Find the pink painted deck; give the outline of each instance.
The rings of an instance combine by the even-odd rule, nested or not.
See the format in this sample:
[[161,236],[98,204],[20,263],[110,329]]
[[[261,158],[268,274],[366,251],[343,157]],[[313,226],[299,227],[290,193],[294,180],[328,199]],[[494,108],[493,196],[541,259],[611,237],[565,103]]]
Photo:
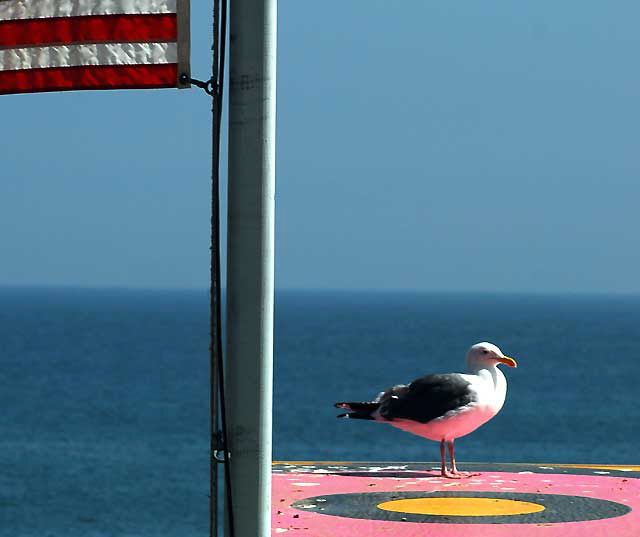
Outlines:
[[[272,531],[274,535],[315,537],[382,536],[495,537],[530,536],[561,537],[640,537],[640,466],[629,466],[501,464],[463,464],[465,470],[480,472],[479,476],[458,480],[439,478],[436,463],[292,463],[274,463]],[[470,516],[407,513],[384,510],[378,507],[383,502],[420,498],[456,498],[456,502],[469,498],[485,498],[518,500],[545,507],[534,513],[498,515],[483,512]]]

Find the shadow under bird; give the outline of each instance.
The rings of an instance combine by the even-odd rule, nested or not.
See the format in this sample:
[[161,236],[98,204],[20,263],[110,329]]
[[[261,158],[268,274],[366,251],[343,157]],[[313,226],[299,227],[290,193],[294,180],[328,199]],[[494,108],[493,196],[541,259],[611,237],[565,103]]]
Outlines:
[[[460,471],[456,468],[454,445],[455,439],[467,435],[495,416],[504,404],[507,388],[506,378],[497,365],[502,364],[517,368],[516,360],[504,355],[496,345],[486,342],[472,345],[466,356],[468,373],[431,374],[419,378],[406,385],[396,385],[380,393],[372,402],[339,402],[334,405],[349,412],[337,416],[343,418],[373,420],[387,423],[400,429],[432,440],[440,442],[441,476],[448,478],[460,478],[478,475]],[[450,468],[446,467],[445,442],[449,449]]]

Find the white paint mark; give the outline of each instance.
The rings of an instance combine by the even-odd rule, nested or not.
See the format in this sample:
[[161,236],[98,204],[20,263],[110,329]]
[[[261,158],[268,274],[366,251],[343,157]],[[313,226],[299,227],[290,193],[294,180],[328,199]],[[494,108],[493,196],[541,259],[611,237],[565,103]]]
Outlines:
[[391,466],[369,467],[360,467],[367,470],[374,472],[388,470],[403,470],[407,468],[407,467],[408,466],[405,465],[401,466]]

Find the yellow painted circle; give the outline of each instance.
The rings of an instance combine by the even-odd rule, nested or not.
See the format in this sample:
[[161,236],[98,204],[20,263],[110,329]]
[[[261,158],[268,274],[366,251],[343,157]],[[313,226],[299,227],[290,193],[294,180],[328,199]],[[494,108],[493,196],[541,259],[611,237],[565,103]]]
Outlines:
[[417,514],[459,516],[497,516],[527,514],[543,511],[545,506],[529,502],[505,499],[465,497],[435,497],[433,498],[417,498],[396,500],[384,502],[377,505],[379,509],[390,511]]

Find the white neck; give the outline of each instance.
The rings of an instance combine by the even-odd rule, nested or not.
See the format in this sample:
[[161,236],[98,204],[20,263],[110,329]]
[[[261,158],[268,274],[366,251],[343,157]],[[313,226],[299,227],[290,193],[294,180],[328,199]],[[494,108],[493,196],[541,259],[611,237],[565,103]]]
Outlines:
[[479,376],[492,384],[494,390],[506,391],[506,378],[502,372],[495,363],[478,363],[469,368],[470,372],[471,373]]

